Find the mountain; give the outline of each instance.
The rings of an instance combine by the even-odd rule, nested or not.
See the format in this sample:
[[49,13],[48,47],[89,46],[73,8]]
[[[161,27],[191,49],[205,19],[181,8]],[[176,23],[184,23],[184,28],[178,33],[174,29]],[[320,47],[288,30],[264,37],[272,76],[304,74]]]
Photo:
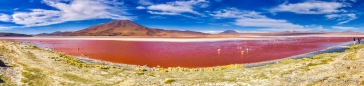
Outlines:
[[13,33],[8,33],[0,32],[0,37],[33,37],[30,35],[23,34]]
[[227,30],[220,33],[221,34],[239,34],[237,31],[233,30]]
[[181,36],[200,35],[206,35],[206,33],[197,32],[191,31],[186,31],[170,30],[156,29],[143,26],[133,22],[129,20],[113,20],[115,21],[108,22],[104,24],[92,26],[85,29],[73,32],[58,32],[47,34],[37,34],[39,35],[43,35],[62,36]]
[[57,32],[49,33],[42,33],[35,35],[38,36],[47,36],[56,35],[60,35],[69,33],[73,33],[71,32],[67,32],[55,31]]

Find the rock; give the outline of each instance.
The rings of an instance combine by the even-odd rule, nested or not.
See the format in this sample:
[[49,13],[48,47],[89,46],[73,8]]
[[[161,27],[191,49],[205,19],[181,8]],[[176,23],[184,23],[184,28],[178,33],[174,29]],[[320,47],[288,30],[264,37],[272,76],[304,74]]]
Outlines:
[[5,63],[1,60],[0,61],[0,67],[6,67]]
[[101,72],[102,76],[103,75],[109,74],[106,72]]

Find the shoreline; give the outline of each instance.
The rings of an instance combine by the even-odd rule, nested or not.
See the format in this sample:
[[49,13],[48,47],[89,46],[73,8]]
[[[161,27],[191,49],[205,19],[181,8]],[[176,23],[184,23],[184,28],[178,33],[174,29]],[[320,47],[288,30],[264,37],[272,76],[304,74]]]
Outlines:
[[71,56],[87,64],[91,64],[102,65],[106,65],[122,68],[128,70],[132,70],[136,68],[143,68],[150,71],[154,69],[152,68],[156,68],[155,67],[151,67],[138,65],[130,64],[118,63],[106,61],[96,59],[84,57],[78,56]]
[[[264,61],[261,62],[247,63],[233,64],[236,65],[241,65],[245,67],[245,68],[249,68],[263,66],[277,63],[278,62],[285,59],[296,59],[307,58],[311,58],[314,56],[325,53],[342,52],[343,52],[347,49],[352,45],[353,45],[352,40],[351,42],[347,42],[332,46],[326,48],[321,50],[315,51],[310,52],[297,55],[292,56],[279,59]],[[158,67],[151,67],[139,65],[132,64],[118,63],[106,61],[95,59],[87,57],[77,56],[72,56],[86,63],[97,64],[103,64],[110,65],[114,66],[123,67],[127,69],[138,68],[143,68],[151,70]],[[216,65],[218,66],[202,67],[195,67],[199,69],[202,68],[214,68],[222,66],[227,66],[225,65]],[[229,65],[234,65],[232,64],[226,64]],[[185,68],[190,68],[188,67],[182,67]],[[364,41],[360,41],[363,42],[364,42]]]
[[246,40],[274,40],[288,38],[294,38],[313,37],[364,37],[364,35],[351,35],[329,36],[320,36],[310,35],[307,35],[303,36],[254,36],[234,37],[114,37],[102,36],[98,37],[82,36],[68,36],[64,37],[62,36],[42,37],[0,37],[0,39],[4,39],[2,38],[9,39],[20,39],[39,40],[101,40],[120,41],[133,41],[152,42],[206,42],[223,41],[227,41]]
[[[77,62],[76,57],[70,56],[63,53],[49,51],[42,48],[38,48],[30,44],[24,44],[17,42],[13,42],[1,41],[0,45],[3,52],[4,59],[9,59],[9,61],[3,60],[15,69],[6,73],[1,75],[5,76],[5,85],[34,85],[38,86],[51,85],[73,85],[100,85],[105,86],[116,85],[120,86],[135,85],[171,85],[175,86],[182,85],[219,85],[223,84],[240,85],[260,85],[281,86],[282,84],[291,85],[325,85],[329,84],[338,85],[364,85],[364,79],[362,70],[364,61],[364,44],[360,44],[351,46],[343,52],[336,53],[322,54],[318,55],[311,59],[310,58],[296,59],[298,60],[289,59],[283,60],[276,64],[251,68],[246,68],[239,66],[230,65],[217,68],[175,68],[162,69],[158,68],[154,71],[148,71],[145,69],[138,67],[133,70],[125,70],[122,68],[116,68],[105,65],[94,65],[91,67],[85,67],[72,63]],[[329,48],[333,50],[338,48]],[[337,80],[334,83],[333,80]]]
[[[311,58],[317,55],[325,53],[342,52],[349,48],[352,44],[353,46],[353,42],[352,41],[350,42],[343,43],[336,45],[332,46],[321,50],[315,51],[310,52],[301,54],[288,57],[279,59],[266,61],[252,63],[248,63],[242,64],[245,66],[243,67],[249,68],[263,66],[277,63],[282,60],[287,59],[296,59],[307,58]],[[362,40],[361,42],[363,42]]]
[[[341,50],[343,51],[353,43],[351,42],[346,42],[344,43],[343,43],[329,47],[326,48],[318,51],[314,51],[297,55],[292,56],[279,59],[263,61],[259,62],[249,63],[245,63],[233,64],[236,65],[242,65],[247,68],[256,67],[267,65],[274,64],[282,60],[287,59],[299,59],[304,57],[308,57],[311,58],[316,55],[324,53],[338,52],[336,51],[332,51],[331,47],[332,48],[335,50],[334,46],[335,47],[342,46],[347,46],[345,47],[340,47],[342,48]],[[148,69],[150,70],[154,68],[159,68],[157,67],[150,67],[143,65],[130,64],[120,63],[111,62],[97,59],[94,59],[89,57],[75,56],[71,56],[78,59],[86,63],[95,64],[105,64],[119,67],[123,67],[127,69],[139,68],[143,68]],[[86,38],[81,40],[107,40],[112,39],[121,41],[124,39],[112,38],[106,38],[108,39],[100,38]],[[59,39],[41,38],[29,38],[32,39],[38,39],[57,40],[71,40],[69,39],[75,40],[79,40],[81,39],[79,38],[63,38]],[[182,67],[185,68],[214,68],[222,66],[227,66],[225,65],[216,65],[218,66],[200,67]],[[165,40],[169,40],[171,39],[163,38],[155,38],[155,40],[163,41]],[[150,39],[148,40],[142,40],[148,38],[140,38],[135,40],[142,41],[150,41]],[[53,49],[41,47],[38,47],[44,50],[53,50]],[[176,41],[178,42],[179,42],[192,41],[187,39],[182,39],[182,41]],[[22,37],[20,38],[14,38],[17,39],[25,39]],[[252,39],[260,40],[262,39],[253,38]],[[192,40],[201,40],[197,38],[195,39]],[[229,39],[223,39],[233,41],[234,39],[233,40]],[[239,40],[239,38],[235,38],[235,40]],[[125,38],[128,39],[135,39],[133,38]],[[170,40],[172,41],[175,41],[178,39],[174,40]],[[216,40],[220,40],[221,42],[221,38]],[[229,65],[234,65],[232,64],[226,64]],[[208,40],[210,39],[206,39],[204,41]],[[213,41],[215,40],[211,40],[209,41]]]

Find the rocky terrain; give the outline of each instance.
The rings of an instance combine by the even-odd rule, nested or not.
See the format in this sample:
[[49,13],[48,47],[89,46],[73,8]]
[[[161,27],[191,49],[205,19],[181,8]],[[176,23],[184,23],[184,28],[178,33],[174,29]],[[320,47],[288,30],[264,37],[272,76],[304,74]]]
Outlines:
[[343,52],[327,53],[317,55],[311,58],[291,59],[284,59],[275,64],[249,68],[245,68],[240,64],[234,64],[230,65],[204,68],[182,68],[178,67],[170,68],[150,68],[146,66],[129,66],[117,65],[110,63],[89,59],[78,59],[62,53],[50,50],[41,49],[31,44],[25,43],[1,41],[0,44],[0,58],[8,67],[0,67],[0,79],[6,83],[0,83],[0,85],[11,86],[23,85],[38,86],[54,86],[97,85],[108,86],[112,85],[121,86],[133,86],[158,85],[177,86],[186,85],[190,86],[213,85],[226,85],[249,86],[253,85],[274,86],[290,85],[288,86],[307,85],[319,86],[326,85],[345,86],[350,85],[355,86],[364,85],[364,72],[362,68],[364,67],[364,44],[354,45]]

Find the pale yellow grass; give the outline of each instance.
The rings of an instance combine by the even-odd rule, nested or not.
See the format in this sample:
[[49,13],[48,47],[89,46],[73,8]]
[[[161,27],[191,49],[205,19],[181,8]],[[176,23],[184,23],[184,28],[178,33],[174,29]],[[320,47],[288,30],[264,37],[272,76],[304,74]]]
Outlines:
[[[355,86],[363,84],[364,68],[364,44],[352,46],[348,51],[337,53],[331,53],[315,56],[313,59],[309,58],[294,60],[287,59],[276,64],[250,68],[237,68],[203,72],[204,71],[171,71],[167,72],[155,71],[129,70],[124,70],[116,68],[109,69],[91,68],[83,68],[72,65],[66,64],[60,61],[56,61],[50,57],[57,57],[59,54],[49,51],[33,48],[28,44],[19,44],[12,42],[4,42],[0,42],[0,47],[4,47],[1,51],[4,57],[12,59],[13,61],[11,65],[22,70],[14,77],[22,77],[20,78],[13,78],[5,83],[10,84],[40,86],[76,86],[83,85],[90,86],[88,85],[97,86],[130,86],[166,85],[175,86],[181,85],[185,86],[194,85],[198,86],[205,85],[234,85],[247,86],[251,85],[274,86],[289,85],[293,86],[302,85],[312,85],[316,86],[327,85],[351,85]],[[354,59],[345,59],[347,58],[356,58]],[[4,75],[10,77],[14,76]],[[351,53],[358,52],[355,54]]]

